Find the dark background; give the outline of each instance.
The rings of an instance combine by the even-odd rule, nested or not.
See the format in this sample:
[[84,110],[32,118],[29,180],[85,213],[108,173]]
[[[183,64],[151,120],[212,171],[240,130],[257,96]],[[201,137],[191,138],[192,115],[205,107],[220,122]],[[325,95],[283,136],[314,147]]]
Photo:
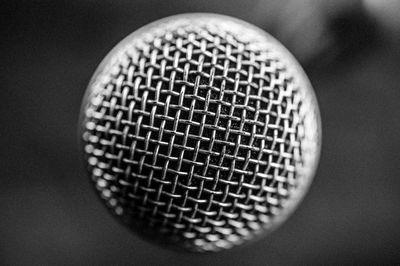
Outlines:
[[[129,1],[0,1],[0,260],[0,264],[51,264],[218,265],[295,265],[400,264],[400,48],[400,6],[397,0],[341,1]],[[218,254],[196,255],[167,250],[139,238],[113,219],[97,200],[81,163],[76,133],[80,102],[90,78],[100,61],[117,42],[139,27],[159,18],[185,12],[211,12],[231,15],[245,20],[265,29],[287,46],[303,65],[313,84],[319,101],[323,125],[323,146],[319,169],[308,195],[295,213],[281,228],[257,243]]]

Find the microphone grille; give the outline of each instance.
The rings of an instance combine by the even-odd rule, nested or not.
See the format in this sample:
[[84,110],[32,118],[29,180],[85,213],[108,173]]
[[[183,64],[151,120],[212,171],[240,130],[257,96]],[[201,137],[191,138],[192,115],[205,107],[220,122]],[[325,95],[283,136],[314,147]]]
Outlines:
[[319,152],[320,136],[318,107],[311,87],[305,75],[290,54],[268,34],[244,22],[224,16],[199,14],[172,17],[151,24],[130,35],[109,54],[100,66],[91,81],[83,103],[81,137],[89,174],[101,198],[116,216],[142,235],[197,251],[214,251],[228,248],[254,238],[281,223],[296,205],[310,183],[314,173]]

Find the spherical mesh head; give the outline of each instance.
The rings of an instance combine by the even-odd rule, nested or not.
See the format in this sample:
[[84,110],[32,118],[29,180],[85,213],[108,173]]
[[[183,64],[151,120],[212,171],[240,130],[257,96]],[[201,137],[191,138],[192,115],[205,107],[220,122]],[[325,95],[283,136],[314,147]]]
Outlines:
[[211,15],[182,15],[165,19],[149,25],[130,35],[107,56],[93,77],[83,103],[81,136],[89,174],[99,195],[112,212],[137,232],[156,240],[198,251],[213,251],[229,248],[255,238],[280,224],[296,206],[312,179],[319,153],[320,137],[318,108],[310,84],[295,60],[277,41],[261,30],[244,22],[223,16]]

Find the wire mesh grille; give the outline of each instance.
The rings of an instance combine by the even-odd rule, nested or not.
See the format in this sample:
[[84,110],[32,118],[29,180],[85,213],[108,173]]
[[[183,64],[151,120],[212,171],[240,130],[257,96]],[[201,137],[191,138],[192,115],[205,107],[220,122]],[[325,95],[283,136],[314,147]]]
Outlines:
[[197,25],[188,23],[142,39],[120,55],[112,70],[98,78],[96,93],[89,95],[84,115],[84,148],[90,175],[102,198],[116,215],[139,230],[160,232],[165,238],[195,250],[215,250],[229,247],[251,238],[268,225],[273,217],[279,214],[301,177],[298,170],[304,167],[302,142],[305,138],[304,120],[307,112],[301,112],[303,97],[284,64],[267,49],[255,49],[250,42],[231,32],[221,29],[216,25]]

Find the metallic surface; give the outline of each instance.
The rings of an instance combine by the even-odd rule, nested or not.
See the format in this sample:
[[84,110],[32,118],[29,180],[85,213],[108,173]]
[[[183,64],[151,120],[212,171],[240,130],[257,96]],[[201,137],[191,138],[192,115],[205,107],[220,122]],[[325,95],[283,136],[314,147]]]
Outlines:
[[244,22],[221,15],[191,14],[171,17],[151,24],[133,33],[113,49],[98,68],[89,85],[82,107],[80,135],[89,174],[99,195],[112,212],[133,229],[143,235],[164,243],[171,243],[194,251],[215,251],[228,248],[256,238],[282,223],[296,206],[312,181],[319,155],[321,133],[318,107],[310,84],[297,62],[277,41],[261,30]]

